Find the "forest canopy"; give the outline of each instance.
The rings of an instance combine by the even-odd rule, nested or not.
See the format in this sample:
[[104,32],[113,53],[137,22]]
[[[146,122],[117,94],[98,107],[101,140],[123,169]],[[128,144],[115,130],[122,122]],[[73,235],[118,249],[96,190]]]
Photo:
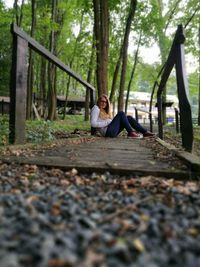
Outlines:
[[[61,60],[96,88],[97,94],[107,93],[112,101],[118,101],[118,108],[123,108],[125,104],[122,100],[129,87],[130,91],[139,91],[151,93],[153,85],[160,70],[168,55],[177,26],[181,23],[185,29],[185,51],[191,103],[193,107],[194,116],[198,116],[199,95],[200,19],[200,7],[199,0],[144,0],[140,1],[132,0],[121,1],[117,0],[104,1],[94,0],[77,0],[73,1],[59,0],[35,0],[21,1],[13,0],[13,7],[8,7],[4,1],[0,0],[0,31],[0,96],[9,96],[9,89],[12,43],[12,36],[10,32],[10,24],[14,22],[41,44],[47,48]],[[27,118],[31,118],[31,106],[33,95],[37,95],[42,101],[50,101],[49,119],[55,119],[55,101],[50,100],[50,94],[55,99],[56,95],[71,96],[85,96],[85,88],[56,67],[34,52],[30,50],[28,61],[28,99]],[[176,83],[174,72],[171,73],[166,90],[168,94],[177,94]],[[151,61],[147,61],[146,51],[151,55]]]

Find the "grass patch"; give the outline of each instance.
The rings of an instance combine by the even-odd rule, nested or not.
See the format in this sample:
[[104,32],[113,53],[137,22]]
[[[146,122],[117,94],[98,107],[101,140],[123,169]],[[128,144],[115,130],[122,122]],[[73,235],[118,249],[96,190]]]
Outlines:
[[[63,132],[70,133],[74,131],[76,129],[80,130],[89,131],[90,127],[90,123],[84,121],[84,116],[82,115],[66,115],[66,116],[65,120],[61,120],[59,119],[56,121],[34,120],[26,121],[26,142],[29,143],[34,143],[47,142],[53,140],[55,140],[55,133],[58,132]],[[9,117],[7,116],[0,116],[0,146],[7,145],[8,145],[9,141],[8,142],[9,134]]]
[[1,116],[0,117],[0,144],[1,146],[4,145],[8,144],[9,127],[9,120],[7,115],[3,115]]

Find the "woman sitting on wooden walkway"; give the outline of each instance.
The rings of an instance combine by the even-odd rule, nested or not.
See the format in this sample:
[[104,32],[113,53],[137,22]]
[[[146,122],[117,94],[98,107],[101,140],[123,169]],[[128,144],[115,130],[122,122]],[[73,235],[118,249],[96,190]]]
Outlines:
[[96,103],[98,104],[94,106],[91,111],[91,126],[97,130],[102,136],[109,137],[117,137],[122,130],[126,129],[127,133],[127,137],[135,139],[140,139],[144,137],[151,137],[155,136],[155,134],[151,132],[150,132],[137,122],[134,118],[130,116],[126,116],[126,114],[122,111],[118,112],[116,116],[112,119],[110,108],[110,102],[107,96],[107,95],[102,94]]

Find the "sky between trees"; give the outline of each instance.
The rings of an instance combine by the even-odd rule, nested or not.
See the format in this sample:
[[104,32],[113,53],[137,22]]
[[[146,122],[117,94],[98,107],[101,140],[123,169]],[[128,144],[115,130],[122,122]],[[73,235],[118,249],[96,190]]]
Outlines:
[[[156,43],[150,48],[144,47],[140,49],[140,54],[143,59],[144,62],[150,64],[152,64],[159,61],[159,49]],[[190,73],[194,71],[197,67],[198,63],[195,59],[191,54],[187,54],[186,57],[186,64],[188,73]],[[14,0],[4,0],[5,5],[9,8],[13,7],[13,4]],[[135,46],[131,45],[131,36],[130,39],[129,48],[128,50],[130,54],[133,54],[135,49]],[[21,2],[21,0],[19,0],[19,5]],[[173,31],[174,33],[176,29],[173,29]],[[169,0],[164,0],[167,1]]]

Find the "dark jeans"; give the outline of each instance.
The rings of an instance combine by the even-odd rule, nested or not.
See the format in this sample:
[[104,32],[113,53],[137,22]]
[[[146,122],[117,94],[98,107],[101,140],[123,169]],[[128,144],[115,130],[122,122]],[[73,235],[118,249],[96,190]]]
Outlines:
[[122,111],[120,111],[113,119],[111,123],[108,126],[105,137],[115,137],[125,128],[128,133],[133,131],[133,129],[143,134],[147,132],[147,130],[138,123],[134,118],[130,116],[126,116],[126,114]]

